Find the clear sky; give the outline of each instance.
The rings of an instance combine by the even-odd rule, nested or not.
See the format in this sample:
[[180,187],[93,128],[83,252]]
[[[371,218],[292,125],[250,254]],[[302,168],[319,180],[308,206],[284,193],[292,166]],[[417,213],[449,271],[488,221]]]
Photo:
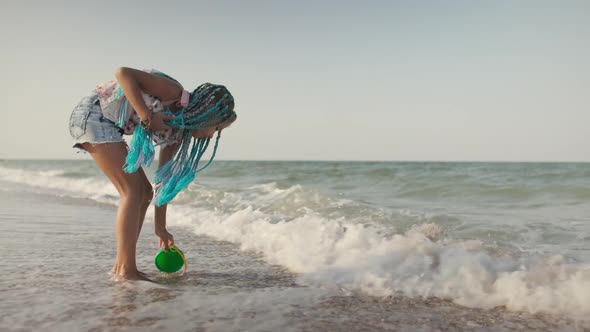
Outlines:
[[590,1],[500,1],[135,1],[3,1],[0,16],[2,122],[0,158],[23,158],[90,159],[73,151],[68,129],[69,114],[79,99],[99,83],[113,78],[116,67],[155,68],[174,76],[189,90],[204,82],[225,84],[235,97],[238,121],[223,133],[218,159],[315,160],[462,160],[493,161],[590,161]]

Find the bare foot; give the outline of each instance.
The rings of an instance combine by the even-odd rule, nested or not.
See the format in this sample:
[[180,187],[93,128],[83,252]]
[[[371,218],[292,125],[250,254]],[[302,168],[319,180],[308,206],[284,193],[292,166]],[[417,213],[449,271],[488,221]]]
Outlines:
[[115,280],[120,281],[126,280],[131,281],[135,280],[146,281],[156,283],[155,281],[149,278],[144,274],[136,273],[128,273],[124,274],[115,274],[114,276]]
[[139,271],[135,268],[128,268],[124,266],[119,266],[115,264],[112,270],[113,276],[114,274],[115,279],[122,280],[139,280],[153,282],[145,273]]

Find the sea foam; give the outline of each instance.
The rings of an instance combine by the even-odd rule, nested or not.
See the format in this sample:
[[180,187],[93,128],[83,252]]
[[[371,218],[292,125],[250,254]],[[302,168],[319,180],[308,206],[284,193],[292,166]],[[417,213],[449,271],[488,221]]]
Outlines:
[[71,178],[64,175],[64,171],[58,170],[30,170],[0,167],[0,181],[4,181],[20,185],[19,190],[77,198],[89,198],[98,202],[109,204],[116,204],[118,201],[118,194],[115,188],[106,178],[87,177],[81,178]]
[[239,244],[242,250],[253,251],[262,255],[268,263],[281,265],[300,275],[300,281],[305,284],[340,289],[346,292],[360,292],[374,296],[387,296],[436,297],[449,299],[460,305],[483,308],[504,307],[513,310],[559,314],[583,320],[590,309],[590,266],[568,263],[560,256],[537,257],[533,256],[493,255],[476,241],[448,241],[438,238],[445,231],[435,224],[418,225],[403,233],[384,236],[388,230],[378,225],[351,223],[345,219],[329,220],[311,213],[287,222],[276,222],[266,213],[248,207],[230,214],[223,214],[201,209],[178,206],[170,218],[173,224],[188,226],[196,233]]

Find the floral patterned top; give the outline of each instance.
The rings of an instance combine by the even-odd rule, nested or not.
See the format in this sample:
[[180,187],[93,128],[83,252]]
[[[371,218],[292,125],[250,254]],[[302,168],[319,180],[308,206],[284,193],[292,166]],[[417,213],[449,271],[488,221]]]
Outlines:
[[[116,126],[120,128],[125,135],[132,135],[135,129],[139,124],[140,118],[137,113],[126,100],[120,86],[116,80],[112,80],[98,85],[95,89],[104,116],[108,119],[116,123]],[[154,132],[152,134],[152,138],[156,144],[162,147],[179,143],[182,135],[180,130],[171,128],[167,130]],[[142,92],[142,96],[148,108],[153,112],[159,112],[163,111],[165,107],[177,100],[168,101],[164,103],[157,98]],[[145,72],[167,76],[161,72],[152,69]],[[119,112],[122,109],[126,110],[119,114]]]

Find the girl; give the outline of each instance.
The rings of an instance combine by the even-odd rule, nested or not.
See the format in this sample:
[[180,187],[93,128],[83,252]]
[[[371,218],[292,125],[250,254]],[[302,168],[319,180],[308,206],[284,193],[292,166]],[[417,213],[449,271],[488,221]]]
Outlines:
[[[115,276],[131,280],[150,280],[136,267],[136,245],[147,209],[151,201],[155,202],[154,222],[156,235],[159,239],[159,245],[167,250],[174,242],[173,236],[166,230],[166,204],[191,183],[197,172],[208,166],[214,157],[222,130],[236,120],[233,97],[224,86],[207,83],[201,85],[189,94],[178,81],[158,71],[144,71],[123,67],[115,71],[116,79],[102,84],[81,100],[72,112],[69,123],[70,132],[76,143],[74,147],[87,151],[120,194],[120,201],[116,218],[116,231],[117,253],[113,271]],[[149,166],[154,156],[154,144],[160,146],[159,161],[154,190],[141,166]],[[218,132],[213,153],[208,163],[200,169],[196,168],[215,131]],[[129,148],[123,139],[123,134],[133,134]]]

